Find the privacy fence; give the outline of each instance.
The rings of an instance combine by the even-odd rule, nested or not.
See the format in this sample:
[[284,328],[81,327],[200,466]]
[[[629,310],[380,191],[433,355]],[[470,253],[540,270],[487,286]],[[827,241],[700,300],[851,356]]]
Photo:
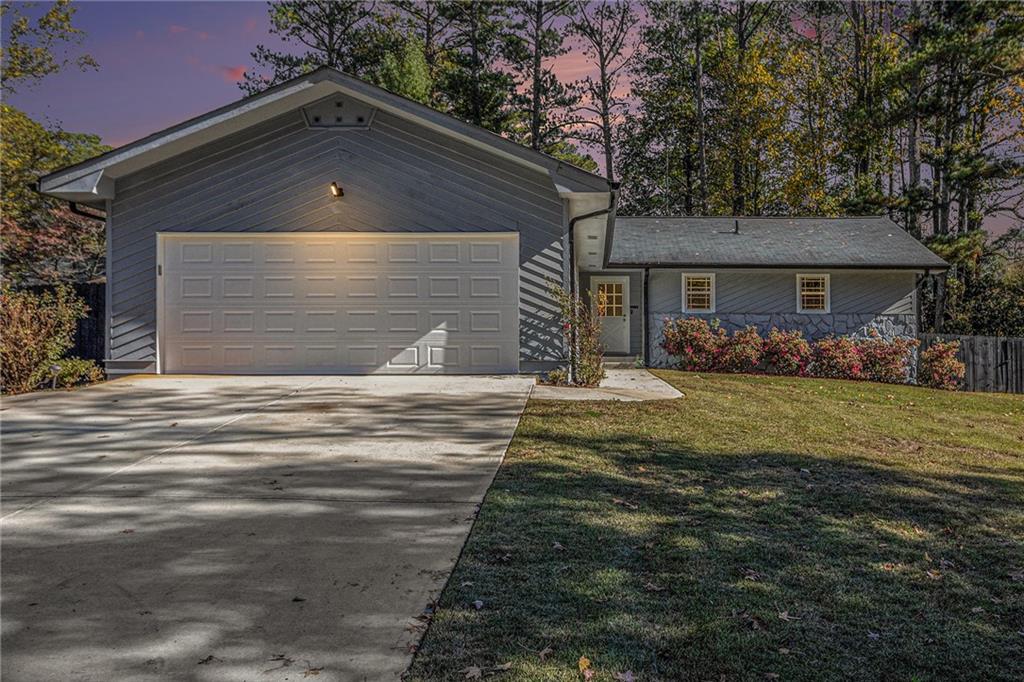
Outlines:
[[[105,355],[105,336],[104,332],[106,308],[105,289],[105,283],[79,284],[70,285],[78,296],[83,299],[88,307],[88,312],[86,317],[78,321],[73,347],[68,351],[67,355],[93,360],[102,365]],[[52,287],[39,285],[25,288],[37,293],[52,289]]]
[[958,357],[965,364],[966,370],[964,389],[970,391],[1024,393],[1024,338],[1008,337],[967,336],[944,334],[922,334],[918,336],[921,343],[920,351],[937,341],[960,341]]

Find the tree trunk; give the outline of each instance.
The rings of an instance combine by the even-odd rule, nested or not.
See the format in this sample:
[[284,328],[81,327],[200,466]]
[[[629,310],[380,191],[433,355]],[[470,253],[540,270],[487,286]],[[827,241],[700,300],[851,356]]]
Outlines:
[[541,93],[542,85],[541,81],[543,28],[545,15],[544,0],[537,0],[534,4],[534,27],[533,60],[531,114],[531,147],[535,150],[541,150],[541,120],[542,110]]
[[[739,216],[744,215],[746,210],[745,191],[743,170],[743,151],[740,147],[738,121],[733,121],[733,139],[732,152],[733,214]],[[746,26],[746,0],[738,0],[736,8],[736,17],[734,28],[737,45],[737,73],[744,68],[747,43]]]
[[700,215],[707,215],[707,165],[704,102],[703,75],[703,18],[701,12],[700,0],[694,0],[691,4],[691,10],[696,16],[696,28],[694,40],[694,58],[695,62],[694,81],[694,87],[696,103],[697,129],[697,156],[699,191],[698,198],[698,211]]
[[[910,108],[908,126],[907,151],[909,171],[909,190],[907,220],[907,230],[917,238],[921,238],[921,227],[918,195],[921,181],[921,164],[918,137],[919,133],[919,111],[921,92],[921,71],[916,69],[911,78],[910,91]],[[911,11],[912,31],[910,45],[911,58],[915,57],[920,50],[920,0],[911,0]]]

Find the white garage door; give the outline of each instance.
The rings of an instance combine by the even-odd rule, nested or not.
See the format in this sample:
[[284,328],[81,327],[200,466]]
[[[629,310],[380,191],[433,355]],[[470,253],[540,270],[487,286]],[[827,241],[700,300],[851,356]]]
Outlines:
[[364,233],[266,234],[162,234],[158,241],[160,288],[158,312],[160,371],[183,373],[510,373],[518,370],[518,243],[516,234],[368,234]]

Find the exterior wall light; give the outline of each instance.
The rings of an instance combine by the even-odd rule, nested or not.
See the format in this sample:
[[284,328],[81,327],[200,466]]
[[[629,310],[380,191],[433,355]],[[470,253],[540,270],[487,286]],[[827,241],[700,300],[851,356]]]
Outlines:
[[344,196],[344,192],[343,187],[339,186],[337,182],[332,182],[330,186],[330,191],[332,196],[338,198]]

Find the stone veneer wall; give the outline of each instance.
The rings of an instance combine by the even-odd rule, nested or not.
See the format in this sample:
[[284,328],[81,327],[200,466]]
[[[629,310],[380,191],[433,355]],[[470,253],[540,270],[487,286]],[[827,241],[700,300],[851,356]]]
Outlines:
[[917,326],[915,315],[909,314],[818,314],[814,315],[791,313],[765,314],[723,314],[687,315],[675,313],[651,313],[649,318],[650,350],[650,364],[654,367],[669,367],[673,363],[661,347],[662,331],[666,320],[682,317],[700,317],[708,320],[719,319],[722,328],[729,332],[752,325],[764,336],[773,327],[786,330],[800,329],[806,338],[813,340],[830,335],[866,338],[873,329],[884,339],[903,337],[916,338]]

